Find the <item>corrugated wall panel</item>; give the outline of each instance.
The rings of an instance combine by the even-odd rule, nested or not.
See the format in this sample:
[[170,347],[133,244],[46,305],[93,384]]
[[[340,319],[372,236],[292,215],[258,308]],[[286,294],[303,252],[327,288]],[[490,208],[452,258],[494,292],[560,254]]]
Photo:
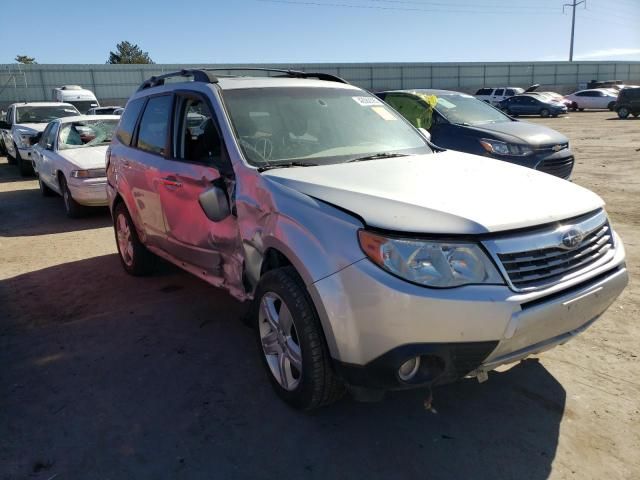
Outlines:
[[[266,67],[324,72],[340,76],[354,84],[372,90],[392,89],[435,88],[458,89],[471,92],[482,86],[527,86],[534,82],[564,93],[573,90],[592,79],[608,80],[613,79],[640,84],[640,62],[497,62],[491,63],[469,62],[465,63],[358,63],[324,64],[318,63],[296,64],[257,64],[250,67]],[[0,65],[0,107],[16,101],[50,100],[52,88],[65,84],[79,84],[94,91],[100,100],[123,103],[137,88],[143,80],[151,76],[188,67],[233,68],[239,66],[231,64],[216,65],[212,64],[114,65]]]

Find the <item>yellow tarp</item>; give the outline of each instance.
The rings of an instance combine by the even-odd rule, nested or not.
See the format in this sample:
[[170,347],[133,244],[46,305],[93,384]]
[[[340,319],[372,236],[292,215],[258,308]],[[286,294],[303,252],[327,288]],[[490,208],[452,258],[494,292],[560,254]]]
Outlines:
[[[437,97],[433,95],[429,95],[418,92],[410,92],[415,98],[405,95],[388,94],[384,100],[417,128],[422,128],[429,129],[432,124],[432,118],[433,110],[437,103]],[[422,100],[421,103],[418,99]]]

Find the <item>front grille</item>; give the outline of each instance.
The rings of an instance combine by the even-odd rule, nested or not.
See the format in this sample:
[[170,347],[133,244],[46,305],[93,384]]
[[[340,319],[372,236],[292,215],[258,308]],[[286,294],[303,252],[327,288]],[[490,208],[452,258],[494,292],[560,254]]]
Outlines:
[[570,177],[574,164],[574,158],[571,156],[567,157],[558,159],[549,159],[545,160],[538,165],[537,170],[562,178],[567,179]]
[[601,259],[613,248],[613,236],[609,224],[605,223],[586,235],[580,244],[569,250],[559,247],[554,247],[511,253],[498,253],[498,257],[513,286],[520,290],[542,288],[560,281],[566,276],[584,269]]

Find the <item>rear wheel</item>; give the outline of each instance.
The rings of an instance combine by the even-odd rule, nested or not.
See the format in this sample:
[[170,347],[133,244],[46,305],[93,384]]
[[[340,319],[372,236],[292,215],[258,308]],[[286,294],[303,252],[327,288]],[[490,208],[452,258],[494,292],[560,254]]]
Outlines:
[[620,107],[617,112],[618,117],[621,119],[625,119],[629,116],[630,112],[629,112],[628,108],[624,107]]
[[85,208],[74,200],[70,191],[66,180],[64,176],[60,174],[59,180],[60,188],[64,202],[65,209],[66,213],[69,218],[78,218],[82,216],[85,212]]
[[114,220],[114,230],[119,256],[122,264],[126,272],[135,276],[142,276],[151,274],[154,271],[156,260],[153,254],[143,245],[138,236],[137,231],[125,204],[122,202],[115,207],[113,216]]
[[333,371],[329,353],[321,326],[314,307],[305,288],[296,271],[291,267],[285,267],[267,272],[261,279],[257,289],[253,306],[253,316],[256,327],[257,339],[263,363],[273,387],[281,398],[292,407],[303,410],[311,410],[336,401],[344,392],[344,387]]
[[544,108],[540,111],[540,116],[545,118],[549,116],[550,115],[550,111],[548,109]]

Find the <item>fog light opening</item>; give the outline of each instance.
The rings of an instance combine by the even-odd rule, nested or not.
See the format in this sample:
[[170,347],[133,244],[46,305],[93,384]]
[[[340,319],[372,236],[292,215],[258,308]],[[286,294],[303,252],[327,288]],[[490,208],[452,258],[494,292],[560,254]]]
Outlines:
[[417,373],[420,367],[421,359],[418,355],[408,360],[402,364],[398,370],[398,374],[399,378],[403,381],[408,381],[412,379]]

